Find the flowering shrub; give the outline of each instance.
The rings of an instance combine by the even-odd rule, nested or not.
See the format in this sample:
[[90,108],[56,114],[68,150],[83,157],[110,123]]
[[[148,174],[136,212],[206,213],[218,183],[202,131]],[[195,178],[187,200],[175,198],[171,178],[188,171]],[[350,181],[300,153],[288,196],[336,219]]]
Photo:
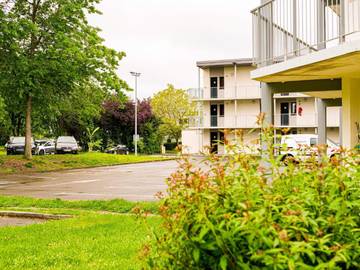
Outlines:
[[188,158],[184,158],[177,172],[168,179],[168,195],[162,200],[160,211],[164,223],[161,232],[147,248],[147,264],[150,269],[312,269],[360,269],[360,186],[360,169],[357,156],[351,155],[331,163],[325,158],[319,162],[315,160],[309,163],[284,167],[273,154],[270,148],[267,162],[270,166],[264,165],[264,160],[242,153],[225,157],[210,156],[202,165],[195,166]]

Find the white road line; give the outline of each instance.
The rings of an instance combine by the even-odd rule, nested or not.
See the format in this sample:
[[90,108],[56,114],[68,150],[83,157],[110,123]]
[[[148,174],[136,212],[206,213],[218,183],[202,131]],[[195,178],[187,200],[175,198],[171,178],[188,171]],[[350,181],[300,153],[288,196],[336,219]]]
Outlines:
[[78,184],[89,183],[103,181],[99,179],[93,179],[91,180],[74,181],[73,181],[61,183],[55,184],[43,185],[39,187],[50,187],[63,186],[73,184]]

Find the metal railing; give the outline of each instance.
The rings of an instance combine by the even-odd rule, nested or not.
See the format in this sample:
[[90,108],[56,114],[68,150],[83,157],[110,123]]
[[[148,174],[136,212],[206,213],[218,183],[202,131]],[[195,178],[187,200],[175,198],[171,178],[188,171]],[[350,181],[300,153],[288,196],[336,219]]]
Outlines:
[[317,127],[317,114],[302,114],[302,115],[287,113],[289,114],[275,114],[274,117],[275,126],[278,127]]
[[344,42],[360,39],[360,0],[271,0],[252,11],[253,19],[253,42],[254,62],[259,66],[264,66],[288,60],[288,59],[314,52],[338,45]]
[[258,127],[257,123],[257,114],[240,114],[236,116],[210,116],[210,119],[204,120],[206,118],[198,116],[190,118],[189,123],[189,128],[213,128],[236,129],[241,129],[254,128]]
[[192,99],[202,99],[206,100],[219,99],[260,99],[261,97],[261,91],[260,86],[254,85],[241,85],[237,86],[228,86],[224,88],[210,87],[188,89],[188,93]]

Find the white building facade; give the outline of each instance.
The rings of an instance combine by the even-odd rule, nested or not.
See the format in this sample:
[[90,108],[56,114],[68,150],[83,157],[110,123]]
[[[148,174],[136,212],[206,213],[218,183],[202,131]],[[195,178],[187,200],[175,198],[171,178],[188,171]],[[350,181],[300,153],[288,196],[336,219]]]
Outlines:
[[[228,60],[208,61],[198,62],[199,74],[199,88],[190,89],[189,93],[197,107],[198,115],[190,119],[189,128],[183,131],[182,138],[183,152],[189,154],[206,153],[210,151],[220,154],[227,154],[222,142],[226,139],[228,141],[240,141],[247,145],[259,145],[260,130],[257,124],[257,117],[261,111],[261,88],[259,83],[251,79],[250,73],[255,69],[252,65],[253,59],[232,59]],[[303,94],[284,93],[274,96],[273,102],[276,109],[274,112],[275,126],[280,130],[295,134],[315,133],[317,126],[317,111],[315,99]],[[331,108],[328,113],[328,137],[337,143],[339,140],[339,128],[340,108]]]
[[360,0],[262,0],[261,5],[252,11],[253,19],[253,42],[254,62],[258,67],[252,72],[251,77],[261,83],[261,97],[262,111],[268,115],[267,121],[275,123],[276,119],[271,114],[275,109],[272,102],[274,95],[288,91],[300,92],[316,98],[317,110],[317,130],[320,143],[325,143],[328,136],[327,112],[335,106],[342,106],[342,112],[340,122],[340,144],[349,150],[360,146],[360,13]]

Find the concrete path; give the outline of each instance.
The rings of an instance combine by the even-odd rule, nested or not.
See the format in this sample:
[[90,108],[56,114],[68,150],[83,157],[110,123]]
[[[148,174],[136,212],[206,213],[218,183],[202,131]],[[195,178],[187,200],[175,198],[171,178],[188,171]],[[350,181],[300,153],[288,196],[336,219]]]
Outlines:
[[154,196],[157,192],[166,190],[165,179],[171,175],[177,168],[177,161],[166,161],[162,162],[157,162],[145,163],[86,169],[26,175],[18,175],[0,176],[0,195],[13,195],[26,196],[40,198],[59,198],[69,200],[93,200],[121,198],[132,201],[150,201],[155,200]]

